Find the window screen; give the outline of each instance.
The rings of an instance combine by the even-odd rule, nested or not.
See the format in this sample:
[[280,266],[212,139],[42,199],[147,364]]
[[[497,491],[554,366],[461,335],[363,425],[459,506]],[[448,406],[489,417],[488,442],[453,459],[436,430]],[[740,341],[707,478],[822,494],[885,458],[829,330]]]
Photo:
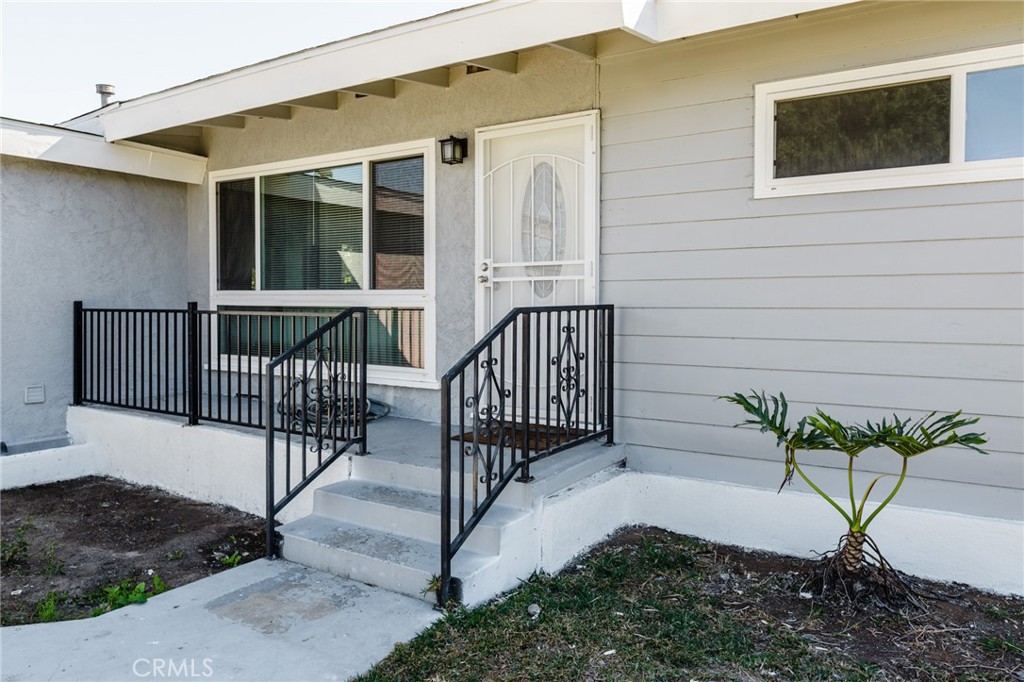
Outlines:
[[775,177],[779,178],[947,163],[950,157],[950,78],[941,79],[776,102],[776,144]]
[[423,210],[424,192],[423,157],[410,158],[372,163],[373,183],[371,237],[373,260],[373,289],[403,289],[416,290],[424,288],[424,231]]
[[384,309],[371,309],[368,318],[367,339],[369,364],[423,369],[424,365],[423,324],[423,309],[386,308]]
[[246,179],[217,183],[218,277],[218,290],[249,290],[255,288],[255,180]]
[[[281,354],[340,312],[338,308],[260,306],[251,315],[219,317],[219,348],[222,353],[260,356],[269,358]],[[420,308],[371,308],[367,320],[367,346],[368,364],[375,365],[422,369],[424,365],[423,325],[424,311]],[[218,306],[219,311],[252,311],[253,306]]]

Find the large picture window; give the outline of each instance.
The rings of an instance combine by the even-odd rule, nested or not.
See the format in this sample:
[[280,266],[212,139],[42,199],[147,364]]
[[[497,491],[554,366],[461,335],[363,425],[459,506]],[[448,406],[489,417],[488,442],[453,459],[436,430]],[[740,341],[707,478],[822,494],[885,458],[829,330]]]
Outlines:
[[[387,383],[431,381],[433,294],[430,279],[432,221],[428,207],[430,181],[426,171],[432,158],[433,140],[354,153],[211,174],[214,202],[211,216],[215,221],[212,264],[217,270],[211,281],[211,297],[217,307],[239,310],[336,312],[351,306],[371,307],[369,339],[371,378]],[[230,348],[244,342],[255,348],[274,348],[274,340],[225,338],[221,340]]]
[[1023,176],[1021,162],[1024,150],[1024,63],[1020,45],[759,85],[755,87],[755,197],[767,197],[1018,178]]

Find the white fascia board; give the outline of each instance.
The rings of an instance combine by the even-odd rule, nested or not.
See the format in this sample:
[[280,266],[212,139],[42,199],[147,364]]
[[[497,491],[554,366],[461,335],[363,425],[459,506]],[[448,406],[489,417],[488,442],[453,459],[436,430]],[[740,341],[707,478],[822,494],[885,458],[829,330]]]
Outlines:
[[5,119],[0,122],[0,153],[11,156],[124,173],[192,184],[201,184],[205,176],[207,161],[205,157],[167,150],[131,142],[108,143],[100,136],[87,133]]
[[653,42],[657,42],[659,33],[658,8],[659,3],[654,0],[622,0],[623,30],[640,38]]
[[[652,35],[644,35],[642,31],[652,31],[649,11],[642,16],[646,18],[630,31],[653,42],[663,42],[756,23],[859,2],[858,0],[657,0],[657,17]],[[638,4],[644,0],[622,0]]]
[[514,51],[571,37],[622,28],[621,0],[599,0],[583,2],[562,2],[547,0],[512,0],[483,4],[315,48],[121,103],[117,108],[100,114],[107,140],[118,140],[266,105],[430,69],[490,55]]
[[58,125],[61,127],[80,132],[103,136],[102,124],[98,115],[93,114],[86,117],[80,117],[67,122],[63,122]]
[[100,115],[115,109],[119,106],[120,102],[112,102],[105,106],[79,115],[71,119],[56,124],[56,127],[99,135],[103,135],[103,130]]

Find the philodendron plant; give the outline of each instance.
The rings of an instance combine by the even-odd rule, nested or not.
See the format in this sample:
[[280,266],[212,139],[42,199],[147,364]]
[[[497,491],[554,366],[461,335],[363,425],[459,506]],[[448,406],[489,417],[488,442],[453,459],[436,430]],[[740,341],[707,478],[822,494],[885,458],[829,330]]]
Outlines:
[[[750,417],[736,426],[751,425],[758,427],[762,433],[771,433],[785,449],[785,474],[781,488],[792,481],[794,472],[842,516],[848,525],[848,531],[842,538],[838,554],[841,570],[851,576],[860,576],[865,566],[865,542],[876,548],[867,534],[868,527],[897,494],[904,482],[911,459],[932,450],[947,446],[958,445],[986,454],[980,447],[987,442],[985,434],[958,432],[978,422],[978,418],[961,417],[961,411],[941,416],[934,412],[912,423],[910,419],[902,420],[894,415],[891,422],[884,419],[876,423],[868,421],[863,425],[841,423],[821,410],[798,421],[795,429],[788,425],[788,406],[784,394],[769,396],[752,391],[750,395],[735,394],[719,397],[741,407]],[[879,475],[870,481],[858,503],[854,482],[854,461],[865,449],[886,447],[901,458],[902,464],[897,482],[883,502],[865,517],[867,500],[878,482],[888,474]],[[797,452],[805,450],[826,450],[842,452],[848,457],[847,470],[849,507],[823,491],[804,471],[797,459]],[[879,554],[877,561],[879,569],[887,569]]]

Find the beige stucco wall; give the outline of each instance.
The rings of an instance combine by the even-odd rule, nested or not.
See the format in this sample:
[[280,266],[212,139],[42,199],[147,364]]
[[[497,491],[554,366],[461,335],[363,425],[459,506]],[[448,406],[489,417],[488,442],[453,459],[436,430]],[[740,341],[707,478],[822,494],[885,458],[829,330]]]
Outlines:
[[[398,82],[395,99],[345,95],[337,112],[295,108],[292,120],[248,119],[245,130],[207,129],[205,143],[211,172],[428,138],[442,139],[453,133],[471,138],[469,160],[462,165],[444,166],[439,161],[434,169],[436,184],[436,253],[437,365],[439,375],[455,362],[474,342],[473,260],[474,256],[474,165],[473,131],[479,127],[592,109],[596,103],[596,66],[591,59],[561,50],[549,48],[521,52],[517,75],[492,72],[467,75],[464,67],[451,68],[451,85],[446,89],[416,83]],[[189,277],[191,297],[204,303],[209,297],[209,185],[189,189]],[[392,404],[396,414],[431,420],[438,419],[439,403],[436,392],[409,388],[373,387],[370,394]]]
[[[1,156],[0,170],[0,393],[0,440],[14,447],[65,435],[65,411],[72,398],[72,301],[83,300],[87,306],[138,307],[184,307],[187,300],[187,279],[181,267],[186,251],[185,186],[173,182],[6,156]],[[24,388],[32,384],[45,386],[45,403],[24,404]]]

